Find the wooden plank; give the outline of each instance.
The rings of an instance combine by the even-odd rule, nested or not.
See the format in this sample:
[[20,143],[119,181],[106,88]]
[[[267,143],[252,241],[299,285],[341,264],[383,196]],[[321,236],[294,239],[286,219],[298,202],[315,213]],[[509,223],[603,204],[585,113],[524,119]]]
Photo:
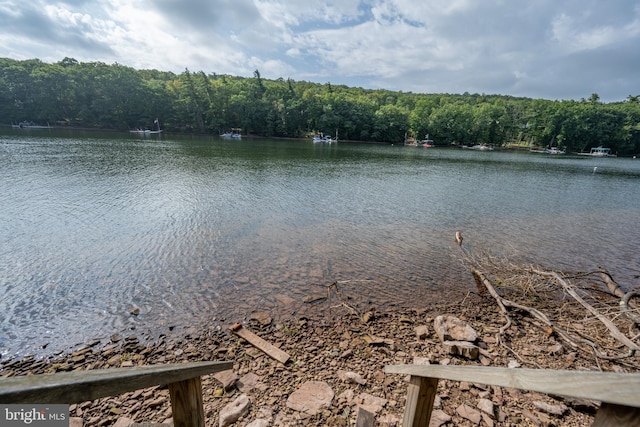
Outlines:
[[204,427],[205,425],[201,381],[200,377],[196,377],[191,379],[168,384],[171,400],[172,414],[174,427]]
[[409,383],[402,427],[428,427],[433,409],[434,400],[436,395],[438,379],[415,376],[411,376]]
[[271,344],[244,327],[240,324],[237,324],[231,327],[231,331],[240,337],[244,339],[268,355],[284,364],[286,364],[290,357],[287,353]]
[[626,406],[622,406],[613,404],[603,403],[601,407],[597,412],[593,423],[590,427],[617,427],[621,426],[632,427],[640,427],[640,408],[634,408]]
[[518,369],[492,367],[472,366],[412,365],[389,365],[384,368],[386,373],[404,374],[429,378],[436,378],[514,388],[570,397],[588,399],[626,406],[640,407],[640,373],[620,373],[585,371],[576,371],[516,368]]
[[375,427],[375,415],[359,406],[356,418],[356,422],[355,427]]
[[93,400],[104,397],[118,395],[131,391],[185,380],[233,368],[233,362],[197,362],[178,364],[155,365],[127,368],[119,368],[79,371],[59,373],[5,378],[0,380],[0,403],[65,403],[70,404]]

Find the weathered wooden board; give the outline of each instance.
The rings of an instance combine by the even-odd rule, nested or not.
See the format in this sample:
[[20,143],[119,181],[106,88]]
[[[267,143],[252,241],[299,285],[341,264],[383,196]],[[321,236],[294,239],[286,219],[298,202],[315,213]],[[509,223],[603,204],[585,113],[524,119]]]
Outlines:
[[268,355],[284,364],[286,364],[290,357],[286,352],[276,347],[242,326],[241,324],[237,324],[231,327],[231,331],[235,334],[244,339]]
[[170,395],[174,427],[205,427],[205,418],[203,404],[201,380],[199,376],[188,380],[168,384]]
[[640,373],[620,373],[589,371],[576,371],[541,369],[508,368],[473,366],[413,365],[389,365],[385,367],[385,373],[405,374],[428,378],[436,378],[507,387],[539,392],[549,394],[600,401],[620,405],[634,407],[640,407]]
[[197,362],[124,368],[116,368],[68,372],[49,374],[13,377],[0,379],[0,403],[33,403],[70,404],[93,400],[104,397],[122,394],[127,392],[154,386],[174,383],[233,368],[233,362]]
[[438,380],[435,378],[427,378],[415,376],[411,376],[408,388],[406,406],[403,421],[403,427],[417,427],[428,426],[432,414],[435,397],[437,393],[437,388]]

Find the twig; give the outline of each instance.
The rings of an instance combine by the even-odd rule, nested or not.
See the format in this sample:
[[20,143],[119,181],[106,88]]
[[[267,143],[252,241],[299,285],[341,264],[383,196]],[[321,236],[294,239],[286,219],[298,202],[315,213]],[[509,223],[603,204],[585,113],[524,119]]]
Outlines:
[[556,282],[560,284],[564,290],[568,293],[577,301],[582,305],[608,328],[612,336],[625,345],[631,350],[635,351],[639,351],[640,347],[632,341],[617,328],[610,320],[600,313],[583,299],[578,294],[573,287],[569,285],[566,281],[562,279],[558,273],[545,271],[534,269],[534,272],[541,275],[555,278]]

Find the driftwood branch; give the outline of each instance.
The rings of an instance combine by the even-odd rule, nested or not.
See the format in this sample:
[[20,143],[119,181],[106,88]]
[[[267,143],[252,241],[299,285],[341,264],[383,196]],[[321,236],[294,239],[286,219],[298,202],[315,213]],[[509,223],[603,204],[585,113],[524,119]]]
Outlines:
[[[518,265],[509,260],[499,259],[486,252],[471,254],[462,244],[462,235],[457,231],[455,239],[464,256],[462,261],[468,265],[480,292],[487,292],[496,302],[505,320],[496,337],[499,343],[504,345],[502,337],[506,330],[514,325],[510,311],[515,310],[525,313],[538,321],[533,323],[543,328],[547,334],[554,334],[574,349],[595,355],[596,360],[618,360],[640,355],[639,311],[634,298],[640,298],[640,291],[625,292],[606,271],[601,269],[595,272],[567,274],[527,265]],[[580,309],[586,309],[588,316],[580,320]],[[606,286],[606,291],[599,294],[598,286]],[[607,336],[612,337],[618,344],[613,346]],[[537,307],[530,306],[531,302],[541,305]],[[621,331],[629,328],[628,336]],[[596,277],[601,280],[593,282]]]
[[607,318],[588,303],[577,293],[574,287],[567,282],[556,272],[551,272],[533,269],[533,272],[542,276],[553,277],[562,288],[593,315],[605,325],[613,337],[631,350],[636,351],[640,351],[640,346],[635,343],[625,335],[616,327],[614,323]]

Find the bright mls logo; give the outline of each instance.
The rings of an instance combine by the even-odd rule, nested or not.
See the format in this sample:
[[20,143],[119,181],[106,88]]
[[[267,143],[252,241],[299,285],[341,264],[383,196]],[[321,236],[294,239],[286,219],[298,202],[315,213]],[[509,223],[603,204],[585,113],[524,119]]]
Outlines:
[[12,404],[10,405],[0,405],[0,426],[4,427],[21,426],[52,427],[69,427],[69,405],[60,404],[44,405],[24,405]]

